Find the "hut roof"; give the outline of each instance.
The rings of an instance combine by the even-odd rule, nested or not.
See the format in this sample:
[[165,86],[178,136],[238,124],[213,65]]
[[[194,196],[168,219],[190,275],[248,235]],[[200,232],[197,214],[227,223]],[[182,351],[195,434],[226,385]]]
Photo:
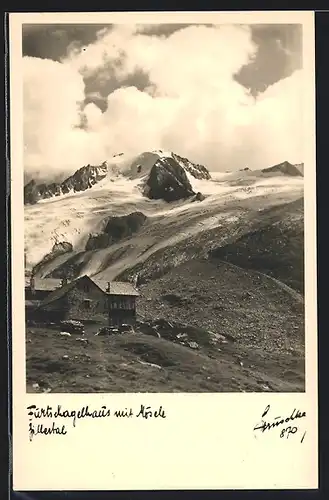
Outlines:
[[110,282],[110,292],[107,292],[108,282],[104,280],[100,280],[93,277],[90,277],[85,275],[72,281],[61,287],[55,290],[39,304],[43,307],[57,300],[62,297],[75,286],[77,282],[81,280],[86,278],[90,280],[100,289],[105,293],[111,295],[139,296],[139,294],[130,282],[115,282],[117,281]]
[[107,291],[108,287],[108,281],[92,277],[90,279],[104,292],[111,295],[118,295],[135,296],[139,296],[139,294],[132,284],[130,282],[110,281],[110,292]]
[[25,303],[25,307],[26,307],[30,309],[38,307],[40,305],[41,301],[37,300],[26,300]]
[[48,304],[53,302],[64,296],[70,290],[76,285],[77,280],[73,280],[75,281],[70,282],[63,286],[62,286],[54,291],[47,297],[42,301],[40,305],[43,306],[48,305]]
[[[48,278],[34,278],[34,286],[35,290],[42,291],[51,291],[55,290],[61,286],[61,281],[60,279]],[[26,277],[25,278],[25,288],[30,287],[30,278]]]

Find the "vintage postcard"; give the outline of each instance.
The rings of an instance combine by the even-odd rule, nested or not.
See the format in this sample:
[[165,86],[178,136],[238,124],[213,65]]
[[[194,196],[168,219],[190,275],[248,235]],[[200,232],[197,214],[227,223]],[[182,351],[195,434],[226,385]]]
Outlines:
[[317,370],[314,19],[313,12],[15,13],[9,21],[12,248],[13,478],[15,490],[254,489],[293,489],[317,488]]

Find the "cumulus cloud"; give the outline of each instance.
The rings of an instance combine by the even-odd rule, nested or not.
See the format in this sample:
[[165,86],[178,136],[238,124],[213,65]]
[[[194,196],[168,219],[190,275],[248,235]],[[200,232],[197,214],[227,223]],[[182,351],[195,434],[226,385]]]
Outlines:
[[[126,25],[102,32],[97,41],[85,47],[72,49],[66,58],[59,62],[34,58],[24,58],[24,121],[25,165],[27,171],[70,172],[87,163],[98,163],[118,152],[137,154],[145,150],[160,148],[174,151],[206,166],[212,170],[226,170],[244,167],[259,168],[286,160],[296,163],[302,161],[301,112],[302,70],[271,86],[255,100],[243,86],[236,82],[234,75],[254,58],[258,47],[252,42],[249,28],[244,26],[223,26],[219,27],[187,26],[165,37],[146,34],[140,27]],[[100,78],[100,88],[108,80],[115,79],[117,83],[142,72],[150,84],[142,91],[133,86],[117,88],[107,96],[107,109],[102,111],[86,92],[84,82],[87,78]]]
[[[44,178],[53,173],[66,173],[91,160],[95,155],[97,143],[97,136],[80,127],[82,121],[81,104],[84,100],[84,84],[81,75],[69,66],[52,60],[24,57],[23,62],[24,70],[24,138],[25,168],[27,172],[40,172]],[[95,122],[95,118],[90,111],[87,115]]]

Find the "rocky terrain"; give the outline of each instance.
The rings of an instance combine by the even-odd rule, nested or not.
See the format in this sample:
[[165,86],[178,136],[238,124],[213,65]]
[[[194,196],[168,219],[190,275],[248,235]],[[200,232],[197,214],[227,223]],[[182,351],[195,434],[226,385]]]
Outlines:
[[54,196],[58,196],[69,193],[73,193],[83,191],[90,188],[105,177],[107,174],[107,167],[106,162],[99,166],[94,166],[88,165],[81,168],[72,175],[60,183],[41,184],[37,184],[33,179],[24,186],[24,204],[33,204],[42,199],[50,198]]
[[198,179],[207,179],[207,180],[211,179],[211,176],[207,168],[203,165],[192,163],[191,161],[184,157],[179,156],[178,154],[172,153],[172,156],[175,161],[186,169],[188,173],[189,173],[194,177]]
[[128,238],[137,232],[143,225],[146,222],[147,218],[142,212],[135,212],[124,216],[112,216],[103,220],[104,228],[99,233],[94,235],[90,235],[85,248],[86,251],[106,248],[126,238]]
[[278,279],[299,292],[304,293],[304,255],[302,251],[304,243],[304,199],[300,198],[294,202],[262,210],[251,231],[247,232],[239,237],[234,242],[212,249],[211,256],[233,263],[246,269],[255,269]]
[[279,164],[266,168],[261,171],[264,173],[280,173],[284,175],[295,176],[303,176],[301,165],[294,165],[286,161]]
[[140,286],[139,313],[140,317],[147,319],[163,318],[169,321],[176,321],[207,330],[221,335],[247,348],[259,348],[267,352],[295,352],[302,355],[304,351],[304,304],[303,297],[288,287],[280,285],[264,274],[248,270],[217,260],[192,260],[179,266],[159,278]]
[[48,328],[28,327],[26,338],[27,368],[27,392],[48,393],[74,392],[76,393],[129,392],[297,392],[304,391],[304,358],[294,350],[268,352],[259,346],[249,348],[222,335],[199,328],[160,319],[152,321],[139,321],[132,333],[118,333],[111,335],[95,335],[96,329],[90,326],[82,339],[80,335],[62,336],[59,331]]
[[187,159],[173,153],[163,153],[162,150],[149,153],[144,153],[138,157],[131,163],[126,171],[121,172],[116,159],[124,154],[119,154],[114,156],[111,163],[104,162],[98,166],[87,165],[81,168],[62,182],[55,182],[48,184],[43,183],[37,184],[32,178],[24,187],[24,204],[34,204],[40,200],[83,191],[89,189],[109,175],[115,178],[119,173],[133,177],[142,177],[141,185],[144,195],[153,199],[162,199],[169,202],[187,198],[195,194],[186,173],[198,179],[210,179],[211,177],[207,169],[202,165],[193,163]]
[[42,269],[45,264],[52,261],[57,257],[64,254],[70,253],[73,251],[73,247],[71,243],[67,242],[56,242],[53,246],[51,250],[51,252],[47,253],[41,260],[41,261],[36,264],[33,269],[33,273],[34,275],[38,275],[39,270]]
[[107,167],[105,176],[87,189],[53,197],[25,207],[25,245],[27,269],[33,268],[38,277],[57,277],[89,275],[105,280],[128,280],[138,284],[140,295],[138,302],[138,322],[133,333],[123,333],[118,336],[94,336],[99,325],[89,327],[84,341],[62,337],[59,332],[50,328],[27,327],[27,369],[29,390],[61,392],[67,390],[80,392],[127,391],[303,391],[304,387],[304,285],[303,267],[304,213],[302,168],[285,162],[256,172],[246,167],[235,172],[215,173],[174,153],[145,152],[132,160],[121,153]]
[[148,179],[146,181],[144,189],[144,194],[152,199],[163,199],[168,202],[175,201],[187,198],[195,194],[190,183],[183,167],[172,158],[163,158],[165,159],[158,160],[151,169]]

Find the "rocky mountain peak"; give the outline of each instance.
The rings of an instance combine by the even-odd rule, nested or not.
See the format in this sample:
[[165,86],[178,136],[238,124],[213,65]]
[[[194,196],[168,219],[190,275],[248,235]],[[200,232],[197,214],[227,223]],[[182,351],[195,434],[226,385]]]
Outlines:
[[186,158],[182,157],[175,153],[172,153],[173,158],[190,174],[194,177],[198,179],[204,179],[208,180],[211,179],[211,175],[206,167],[200,164],[197,164],[192,162]]
[[283,175],[296,176],[303,176],[301,169],[299,169],[297,165],[293,165],[287,161],[282,162],[282,163],[263,169],[262,170],[263,173],[279,173]]
[[168,202],[174,201],[187,198],[196,194],[194,191],[188,178],[185,169],[172,157],[164,157],[157,160],[153,166],[146,181],[144,189],[144,194],[152,199],[163,199]]
[[79,192],[90,188],[105,177],[108,171],[108,167],[105,161],[101,165],[95,166],[89,164],[80,168],[72,175],[67,178],[62,182],[55,182],[48,184],[43,183],[37,184],[33,179],[24,186],[24,204],[33,204],[42,199],[50,198],[54,196],[58,196],[63,194]]

